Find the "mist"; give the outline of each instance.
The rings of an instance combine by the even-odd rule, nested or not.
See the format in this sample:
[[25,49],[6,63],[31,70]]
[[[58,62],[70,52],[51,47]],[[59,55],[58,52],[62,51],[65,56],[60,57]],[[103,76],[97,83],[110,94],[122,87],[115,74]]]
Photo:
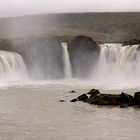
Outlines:
[[19,16],[36,14],[49,13],[58,13],[77,12],[136,12],[140,10],[140,1],[138,0],[115,0],[97,0],[99,1],[91,0],[79,0],[75,1],[71,0],[50,0],[52,1],[46,0],[19,0],[4,0],[6,1],[0,0],[0,6],[1,4],[0,13],[0,17],[4,17]]
[[[126,13],[122,14],[116,13],[110,14],[96,13],[88,14],[90,13],[82,14],[45,14],[48,13],[89,12],[113,12],[138,11],[140,8],[138,0],[134,1],[130,0],[119,1],[121,0],[107,0],[109,1],[101,0],[97,1],[85,0],[70,1],[70,0],[55,0],[50,1],[42,0],[29,0],[31,1],[23,0],[18,1],[16,0],[8,0],[4,1],[0,1],[1,6],[0,13],[0,17],[32,15],[37,15],[35,16],[28,16],[22,17],[1,19],[0,26],[0,34],[2,39],[0,46],[0,50],[16,52],[20,54],[24,61],[31,79],[41,79],[41,80],[70,78],[74,77],[79,78],[87,78],[91,77],[91,73],[93,72],[97,62],[100,55],[100,50],[99,46],[94,50],[90,49],[95,45],[93,42],[87,53],[85,53],[84,47],[88,44],[84,44],[84,40],[82,44],[76,46],[82,46],[83,49],[80,47],[76,49],[74,44],[74,49],[70,49],[71,43],[78,35],[88,36],[96,42],[121,42],[123,37],[129,38],[129,33],[133,34],[132,33],[131,27],[139,17],[136,12],[130,16]],[[127,23],[126,19],[128,22],[133,21],[130,25],[127,36],[123,32],[125,33],[124,23]],[[64,45],[63,47],[62,42],[68,43],[68,48]],[[78,44],[82,42],[78,40]],[[77,56],[84,56],[78,58]],[[95,63],[90,62],[94,60]],[[108,73],[111,71],[106,70]],[[127,20],[125,17],[129,17]],[[121,25],[124,28],[120,28]],[[122,24],[120,24],[120,20]],[[67,48],[63,48],[64,46]]]

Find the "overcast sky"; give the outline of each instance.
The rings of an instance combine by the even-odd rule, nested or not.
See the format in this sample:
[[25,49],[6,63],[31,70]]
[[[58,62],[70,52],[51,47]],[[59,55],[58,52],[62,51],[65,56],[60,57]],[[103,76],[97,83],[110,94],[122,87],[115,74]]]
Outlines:
[[48,13],[67,12],[110,12],[115,11],[113,12],[119,11],[117,12],[124,11],[140,11],[140,0],[0,0],[0,17],[11,16],[16,16],[32,14]]

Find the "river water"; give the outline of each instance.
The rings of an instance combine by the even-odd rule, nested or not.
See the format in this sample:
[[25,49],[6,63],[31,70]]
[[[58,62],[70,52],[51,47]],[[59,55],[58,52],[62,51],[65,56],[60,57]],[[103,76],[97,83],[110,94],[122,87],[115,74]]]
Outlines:
[[[1,51],[0,54],[1,61],[0,62],[1,69],[0,88],[0,140],[133,140],[139,140],[140,124],[140,109],[132,107],[125,108],[115,107],[110,107],[91,105],[81,102],[72,103],[69,101],[82,94],[87,92],[93,88],[97,88],[103,93],[112,93],[110,94],[125,92],[133,95],[135,91],[140,91],[140,79],[139,75],[140,65],[140,58],[137,51],[138,46],[130,46],[122,47],[119,43],[118,45],[106,44],[102,46],[99,62],[88,80],[77,80],[72,78],[72,74],[68,52],[66,44],[63,44],[64,58],[64,66],[65,80],[41,81],[32,81],[27,72],[26,67],[22,58],[19,54],[11,52],[5,52]],[[70,93],[73,89],[77,93]],[[60,102],[60,100],[64,100],[67,102]]]
[[[61,81],[55,81],[43,82],[39,82],[17,83],[5,84],[1,84],[0,93],[0,140],[133,140],[139,140],[140,124],[140,109],[131,107],[126,108],[112,107],[104,107],[86,104],[87,103],[79,102],[74,103],[68,102],[72,99],[83,93],[88,92],[94,86],[84,83]],[[116,89],[118,90],[111,89],[107,86],[98,86],[99,90],[105,93],[119,93],[120,91],[124,91],[133,94],[133,92],[139,89],[130,89],[124,90]],[[70,91],[75,89],[76,93],[70,93]],[[58,100],[64,100],[67,102],[61,102]]]

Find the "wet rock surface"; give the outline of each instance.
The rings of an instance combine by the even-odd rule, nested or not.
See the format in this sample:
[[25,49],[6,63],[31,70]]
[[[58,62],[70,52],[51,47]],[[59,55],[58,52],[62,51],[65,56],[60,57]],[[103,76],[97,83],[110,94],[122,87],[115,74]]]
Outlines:
[[123,92],[120,94],[107,94],[99,93],[101,92],[97,89],[93,89],[88,92],[89,93],[83,94],[72,100],[70,101],[73,102],[82,101],[88,103],[88,104],[99,105],[105,105],[118,106],[122,107],[135,106],[137,105],[140,106],[140,92],[136,92],[134,95],[134,97],[131,95]]
[[135,105],[140,105],[140,90],[139,92],[135,92],[134,97],[134,101]]
[[87,102],[88,96],[85,94],[80,95],[77,99],[79,101]]
[[99,94],[100,94],[100,91],[97,89],[93,89],[91,90],[86,94],[90,95],[90,99],[92,97],[94,97]]
[[133,106],[134,104],[134,97],[133,96],[126,93],[123,93],[122,91],[121,96],[121,106]]
[[76,93],[76,91],[74,90],[70,91],[68,92],[70,93]]
[[84,78],[88,78],[90,75],[93,69],[93,64],[95,64],[97,63],[100,52],[100,48],[98,44],[91,38],[87,36],[77,36],[70,42],[72,43],[68,43],[68,47],[70,58],[71,63],[72,67],[73,75],[75,77]]
[[112,94],[100,94],[98,95],[91,99],[93,100],[89,102],[91,103],[89,104],[103,105],[116,105],[114,106],[122,104],[121,103],[121,96],[120,95]]
[[59,100],[59,102],[67,102],[64,100]]
[[76,97],[75,99],[73,99],[69,102],[74,102],[78,101]]
[[131,39],[133,40],[124,41],[122,45],[124,46],[129,45],[135,45],[140,44],[140,40],[136,39]]
[[0,49],[6,51],[11,51],[16,52],[20,54],[24,60],[28,70],[30,77],[34,79],[43,79],[41,80],[48,79],[59,79],[63,78],[63,57],[63,52],[61,44],[62,43],[60,38],[56,37],[40,37],[42,38],[39,37],[35,38],[27,38],[15,39],[7,40],[9,39],[4,39],[1,41],[0,42]]

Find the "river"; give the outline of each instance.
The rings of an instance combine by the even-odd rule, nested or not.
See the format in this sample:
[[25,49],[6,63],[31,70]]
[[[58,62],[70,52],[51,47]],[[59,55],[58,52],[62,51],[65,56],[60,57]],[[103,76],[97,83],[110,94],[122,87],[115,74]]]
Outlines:
[[[105,107],[93,105],[89,105],[82,102],[71,103],[70,100],[83,93],[88,91],[95,86],[83,83],[62,81],[41,81],[39,82],[25,82],[17,83],[1,84],[0,93],[0,140],[113,140],[111,139],[118,140],[139,140],[140,122],[140,112],[139,108],[130,107],[126,108],[112,107]],[[124,91],[133,94],[133,92],[139,89],[130,89],[124,90],[116,89],[110,89],[108,85],[104,88],[98,86],[99,90],[105,93],[119,93],[120,91]],[[75,89],[76,93],[70,93],[70,91]],[[64,100],[67,102],[61,102],[58,100]]]

